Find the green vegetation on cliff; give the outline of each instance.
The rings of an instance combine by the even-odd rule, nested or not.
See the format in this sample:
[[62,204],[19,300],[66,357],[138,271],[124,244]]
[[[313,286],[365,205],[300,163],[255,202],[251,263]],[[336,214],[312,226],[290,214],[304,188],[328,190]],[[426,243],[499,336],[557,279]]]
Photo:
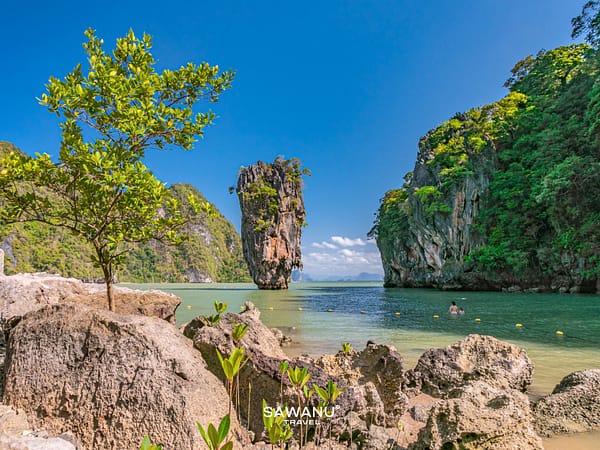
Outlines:
[[[143,282],[199,282],[203,281],[230,282],[250,280],[243,258],[240,238],[233,225],[212,205],[213,214],[203,213],[193,221],[186,224],[183,230],[185,240],[176,246],[153,240],[145,244],[136,244],[128,255],[123,266],[117,274],[118,281]],[[86,242],[64,229],[33,222],[0,226],[0,246],[6,253],[6,274],[42,271],[86,279],[102,279],[102,273],[93,264],[91,258],[93,251]],[[197,204],[208,202],[197,189],[190,185],[171,185],[171,194],[178,199],[184,210],[189,209],[188,199],[191,194]],[[24,154],[10,143],[0,141],[0,157],[11,151]]]
[[[573,285],[592,284],[600,277],[600,55],[597,37],[600,33],[599,2],[588,2],[581,16],[573,20],[574,35],[586,35],[589,44],[573,44],[529,56],[516,64],[506,85],[510,91],[507,96],[497,102],[457,114],[424,136],[419,143],[419,157],[414,171],[405,177],[407,183],[400,189],[389,191],[382,200],[372,234],[377,237],[385,268],[396,264],[396,272],[413,270],[410,260],[422,259],[424,268],[443,281],[463,276],[465,272],[499,275],[513,283],[552,278],[558,276],[573,280]],[[461,247],[464,252],[447,252],[438,236],[463,233],[469,241]],[[476,194],[468,198],[468,185],[477,185]],[[462,268],[462,274],[451,273],[457,266]],[[433,253],[442,260],[441,266],[434,261]],[[433,239],[428,247],[422,237]],[[403,255],[398,258],[398,248],[403,248]],[[457,221],[459,216],[465,219],[461,226]],[[426,234],[416,229],[430,228]]]

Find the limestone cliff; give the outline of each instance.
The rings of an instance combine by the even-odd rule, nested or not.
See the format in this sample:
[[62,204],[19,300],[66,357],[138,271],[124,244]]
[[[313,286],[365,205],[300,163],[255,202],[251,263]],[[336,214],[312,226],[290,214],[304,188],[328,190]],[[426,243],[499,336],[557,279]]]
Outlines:
[[300,169],[300,162],[296,159],[284,160],[278,157],[271,165],[261,161],[240,171],[237,186],[237,194],[239,199],[242,215],[241,234],[244,256],[254,281],[260,289],[287,289],[291,276],[292,269],[302,267],[301,258],[301,236],[306,214],[304,207],[302,192],[302,175],[307,173],[306,169]]
[[465,272],[469,271],[470,265],[464,262],[465,256],[483,244],[482,236],[473,227],[473,222],[479,211],[482,197],[489,185],[490,178],[495,166],[494,146],[490,143],[482,153],[470,155],[470,169],[461,180],[443,187],[445,179],[441,174],[443,168],[436,164],[432,139],[433,131],[421,139],[414,171],[408,175],[404,190],[392,192],[387,194],[388,207],[399,208],[398,214],[402,215],[405,223],[404,229],[386,230],[384,225],[379,231],[377,242],[382,256],[385,274],[385,286],[414,287],[465,287]]
[[[406,182],[402,188],[388,192],[383,199],[372,234],[376,237],[382,256],[386,286],[485,290],[583,292],[600,292],[600,114],[600,85],[597,74],[598,51],[577,43],[529,57],[516,64],[506,85],[511,90],[502,100],[455,115],[421,139],[414,171],[405,177]],[[557,71],[562,61],[569,61],[568,65]]]

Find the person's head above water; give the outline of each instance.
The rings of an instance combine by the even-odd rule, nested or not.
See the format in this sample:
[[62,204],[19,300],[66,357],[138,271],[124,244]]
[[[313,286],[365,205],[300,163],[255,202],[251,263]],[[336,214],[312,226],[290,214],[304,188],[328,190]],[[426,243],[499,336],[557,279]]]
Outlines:
[[456,302],[454,301],[453,301],[450,303],[454,306],[456,306]]

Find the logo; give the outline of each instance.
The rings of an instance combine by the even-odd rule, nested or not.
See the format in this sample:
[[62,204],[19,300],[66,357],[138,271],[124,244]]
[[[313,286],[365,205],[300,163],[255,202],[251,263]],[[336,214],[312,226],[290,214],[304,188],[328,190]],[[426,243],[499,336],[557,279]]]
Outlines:
[[336,406],[328,407],[307,407],[297,407],[279,406],[275,408],[268,406],[263,406],[263,416],[269,418],[283,417],[285,422],[291,426],[298,425],[319,425],[324,418],[332,418],[335,414]]

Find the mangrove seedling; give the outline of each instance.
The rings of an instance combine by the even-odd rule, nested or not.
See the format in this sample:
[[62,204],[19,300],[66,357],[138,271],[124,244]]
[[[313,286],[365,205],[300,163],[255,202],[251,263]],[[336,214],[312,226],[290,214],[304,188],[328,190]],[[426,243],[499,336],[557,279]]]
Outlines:
[[229,409],[229,416],[231,413],[231,402],[233,402],[233,390],[234,380],[245,363],[248,358],[245,358],[245,347],[236,347],[228,358],[224,358],[217,348],[216,351],[224,374],[228,383],[228,391],[230,400]]
[[272,408],[268,408],[267,402],[264,398],[262,402],[263,419],[263,423],[271,445],[271,449],[273,450],[276,445],[280,445],[283,450],[283,448],[285,443],[292,438],[293,434],[290,426],[287,422],[286,408],[285,406],[281,408],[281,414],[276,414]]
[[283,401],[283,375],[285,374],[289,367],[289,362],[286,360],[281,360],[279,364],[280,384],[280,405]]
[[332,405],[339,396],[346,388],[338,388],[337,384],[330,379],[327,384],[326,388],[322,388],[315,384],[313,384],[314,390],[317,394],[323,401],[327,405]]
[[148,435],[145,435],[140,445],[140,450],[162,450],[163,448],[161,444],[153,444]]
[[249,326],[248,324],[241,323],[237,323],[233,325],[232,330],[232,337],[236,346],[238,346],[242,338],[244,337],[248,330]]
[[213,308],[217,314],[205,316],[204,318],[207,325],[211,326],[215,325],[220,322],[221,316],[227,309],[227,303],[219,302],[218,300],[214,300]]
[[197,424],[198,429],[204,441],[210,450],[233,450],[233,443],[231,440],[224,442],[226,439],[229,432],[230,424],[230,416],[226,415],[220,422],[218,429],[211,423],[209,423],[206,430],[203,427],[198,421]]
[[[298,404],[298,408],[302,408],[303,403],[303,399],[304,389],[311,376],[308,371],[306,367],[298,368],[300,367],[295,367],[287,369],[287,374],[290,381],[295,390]],[[300,441],[299,443],[301,447],[303,443],[303,425],[301,420],[300,423]]]

